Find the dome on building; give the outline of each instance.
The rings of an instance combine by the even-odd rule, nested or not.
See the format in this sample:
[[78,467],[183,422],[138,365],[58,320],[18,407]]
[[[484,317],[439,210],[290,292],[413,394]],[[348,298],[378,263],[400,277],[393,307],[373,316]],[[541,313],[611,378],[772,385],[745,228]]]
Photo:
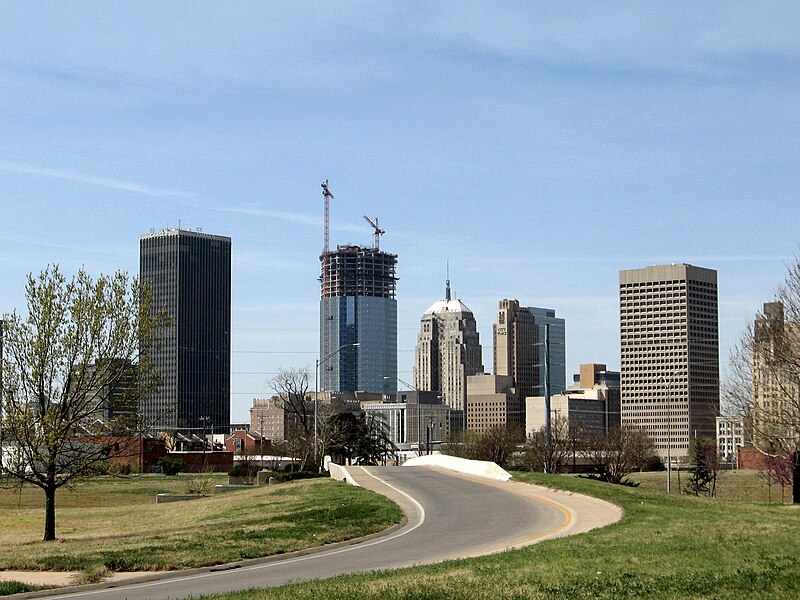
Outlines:
[[455,299],[453,300],[441,300],[436,302],[428,308],[425,312],[426,315],[431,314],[443,313],[447,312],[454,313],[469,313],[473,312],[459,299]]

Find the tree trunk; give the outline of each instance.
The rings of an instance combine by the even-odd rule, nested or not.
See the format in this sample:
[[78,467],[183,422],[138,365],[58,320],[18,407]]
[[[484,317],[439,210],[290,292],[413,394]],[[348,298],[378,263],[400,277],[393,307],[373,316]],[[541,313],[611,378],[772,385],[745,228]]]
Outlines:
[[793,503],[800,503],[800,451],[796,451],[793,455],[793,474],[792,499]]
[[52,486],[44,489],[46,497],[45,516],[45,529],[43,541],[51,541],[56,540],[55,517],[55,500],[56,488]]

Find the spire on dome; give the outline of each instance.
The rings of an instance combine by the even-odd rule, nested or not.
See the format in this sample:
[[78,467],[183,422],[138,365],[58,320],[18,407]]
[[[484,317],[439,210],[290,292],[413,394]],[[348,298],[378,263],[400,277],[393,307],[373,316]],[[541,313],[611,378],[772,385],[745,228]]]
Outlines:
[[449,276],[449,259],[446,264],[447,276],[446,283],[446,287],[445,302],[449,302],[451,299],[450,281]]

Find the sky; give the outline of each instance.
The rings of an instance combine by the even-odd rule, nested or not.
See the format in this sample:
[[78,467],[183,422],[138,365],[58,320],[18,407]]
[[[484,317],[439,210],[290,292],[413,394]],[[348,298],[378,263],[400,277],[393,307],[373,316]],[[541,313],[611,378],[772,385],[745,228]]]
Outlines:
[[581,363],[598,362],[619,369],[618,270],[684,262],[718,270],[721,366],[762,303],[770,300],[798,252],[800,168],[800,4],[793,2],[238,2],[30,2],[3,2],[0,23],[0,313],[24,310],[24,278],[56,262],[67,275],[83,267],[93,275],[121,270],[137,275],[140,234],[171,227],[196,228],[233,238],[231,420],[246,421],[253,398],[271,396],[269,381],[280,368],[313,367],[318,350],[319,256],[323,243],[321,182],[327,178],[335,198],[331,203],[331,244],[372,244],[372,230],[362,217],[378,218],[385,232],[380,248],[398,255],[398,377],[411,382],[418,321],[429,305],[443,297],[448,260],[453,292],[476,314],[487,373],[492,367],[491,332],[499,299],[516,297],[522,305],[552,308],[566,320],[568,381]]

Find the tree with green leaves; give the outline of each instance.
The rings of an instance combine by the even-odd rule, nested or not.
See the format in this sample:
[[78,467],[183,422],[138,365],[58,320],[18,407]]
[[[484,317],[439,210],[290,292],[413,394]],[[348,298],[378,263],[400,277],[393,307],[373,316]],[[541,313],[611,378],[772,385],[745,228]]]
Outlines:
[[716,485],[720,472],[719,456],[715,440],[698,438],[691,441],[689,451],[692,468],[690,477],[686,484],[685,491],[696,496],[703,494],[713,497],[716,495]]
[[151,315],[150,293],[138,281],[121,272],[94,279],[82,269],[70,281],[54,266],[49,266],[37,276],[29,275],[26,287],[27,314],[12,313],[3,317],[3,350],[0,368],[0,432],[3,450],[0,472],[4,482],[13,485],[32,484],[42,489],[45,496],[44,541],[56,540],[56,491],[82,478],[105,470],[109,458],[129,455],[146,426],[138,415],[139,400],[158,388],[158,375],[146,357],[158,331],[169,322],[163,311]]

